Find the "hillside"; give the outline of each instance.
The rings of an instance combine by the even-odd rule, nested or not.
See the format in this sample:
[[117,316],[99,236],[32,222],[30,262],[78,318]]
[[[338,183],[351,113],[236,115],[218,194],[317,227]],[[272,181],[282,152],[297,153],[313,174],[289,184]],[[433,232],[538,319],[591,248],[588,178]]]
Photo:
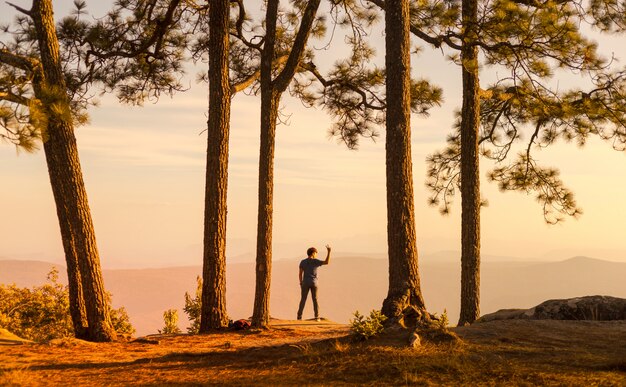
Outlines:
[[[626,263],[617,263],[582,257],[577,257],[565,261],[544,263],[530,262],[484,262],[482,267],[481,308],[483,314],[506,308],[527,308],[552,298],[567,298],[588,295],[608,295],[626,298]],[[183,308],[185,291],[195,292],[195,279],[202,269],[198,266],[155,269],[104,270],[105,284],[112,294],[114,306],[126,306],[138,335],[154,333],[163,326],[162,312],[170,308]],[[385,260],[354,256],[334,256],[330,266],[320,268],[320,302],[322,315],[334,321],[346,324],[356,309],[363,312],[379,308],[387,290],[387,264]],[[459,264],[450,259],[424,257],[420,267],[424,295],[429,311],[440,313],[446,309],[453,325],[459,314],[460,272]],[[279,260],[274,262],[271,296],[271,310],[273,317],[294,318],[299,298],[297,275],[298,260]],[[254,265],[250,263],[231,263],[227,269],[227,305],[230,316],[235,319],[250,317],[254,291]],[[43,282],[52,264],[44,262],[0,260],[0,283],[15,283],[21,286],[32,286]],[[313,316],[310,300],[305,311],[305,318]],[[179,313],[182,328],[186,320],[182,309]]]
[[227,331],[198,336],[180,335],[150,336],[151,342],[124,342],[97,344],[74,340],[56,341],[46,344],[26,344],[0,348],[0,385],[73,385],[88,386],[140,384],[145,385],[316,385],[323,386],[360,385],[392,386],[407,385],[524,385],[584,386],[589,385],[626,386],[626,346],[618,344],[626,342],[626,322],[560,321],[517,321],[492,322],[454,329],[463,342],[440,342],[424,341],[419,348],[406,348],[406,333],[392,333],[364,342],[350,338],[346,327],[333,324],[304,325],[293,322],[281,322],[273,329],[265,331]]

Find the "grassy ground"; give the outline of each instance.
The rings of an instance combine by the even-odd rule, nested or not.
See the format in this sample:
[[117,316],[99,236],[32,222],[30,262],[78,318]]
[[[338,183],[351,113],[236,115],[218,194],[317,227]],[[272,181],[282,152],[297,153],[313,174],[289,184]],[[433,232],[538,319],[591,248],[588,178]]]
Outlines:
[[181,384],[274,385],[485,385],[607,385],[626,386],[626,322],[510,321],[493,322],[453,329],[463,341],[438,343],[423,340],[422,347],[414,349],[406,347],[407,334],[397,333],[359,343],[351,338],[347,326],[327,323],[314,324],[278,323],[271,330],[259,332],[223,332],[206,335],[168,335],[149,337],[159,342],[154,344],[134,342],[97,344],[68,340],[49,343],[0,346],[0,385],[116,385],[140,384],[163,385]]

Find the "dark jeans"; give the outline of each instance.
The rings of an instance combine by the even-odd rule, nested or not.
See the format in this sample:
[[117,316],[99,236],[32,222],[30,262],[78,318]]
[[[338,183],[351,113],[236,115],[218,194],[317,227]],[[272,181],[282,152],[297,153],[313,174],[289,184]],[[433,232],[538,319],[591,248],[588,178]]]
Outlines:
[[311,292],[313,303],[315,318],[319,318],[319,312],[317,294],[317,290],[318,290],[316,285],[306,284],[301,284],[301,298],[297,315],[298,319],[301,319],[303,311],[309,291],[310,290]]

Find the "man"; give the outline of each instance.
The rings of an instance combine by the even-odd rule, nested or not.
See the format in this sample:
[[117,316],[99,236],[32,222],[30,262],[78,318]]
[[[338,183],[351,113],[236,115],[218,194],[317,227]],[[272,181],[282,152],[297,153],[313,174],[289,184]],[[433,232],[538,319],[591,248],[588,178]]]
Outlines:
[[316,248],[312,247],[307,250],[307,258],[301,261],[299,267],[299,280],[301,288],[301,298],[297,315],[297,319],[301,320],[303,311],[309,291],[311,292],[315,316],[316,321],[320,321],[317,294],[317,268],[323,265],[328,265],[330,259],[331,247],[326,244],[327,254],[325,261],[321,261],[316,258],[318,252]]

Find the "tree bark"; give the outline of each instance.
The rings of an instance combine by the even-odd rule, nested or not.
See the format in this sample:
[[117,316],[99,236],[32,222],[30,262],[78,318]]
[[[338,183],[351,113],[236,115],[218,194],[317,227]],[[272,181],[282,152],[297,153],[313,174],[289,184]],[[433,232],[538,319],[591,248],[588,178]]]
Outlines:
[[207,127],[207,157],[205,199],[203,275],[202,298],[200,325],[200,332],[204,333],[212,329],[224,328],[228,326],[228,317],[226,309],[226,260],[225,255],[226,239],[229,128],[231,102],[228,61],[229,49],[229,37],[228,33],[230,5],[228,0],[216,0],[211,2],[209,13],[210,22],[209,35],[209,111]]
[[261,101],[260,145],[259,164],[258,208],[257,233],[256,268],[256,277],[255,296],[253,309],[252,324],[258,327],[267,327],[269,323],[269,309],[272,259],[273,198],[273,180],[275,141],[276,124],[280,94],[276,93],[272,80],[272,65],[275,53],[276,26],[279,0],[271,0],[267,2],[266,17],[266,34],[263,49],[261,55],[260,81]]
[[[75,333],[82,333],[84,325],[83,310],[87,321],[87,330],[84,338],[94,341],[110,341],[116,339],[116,333],[112,326],[104,288],[95,236],[80,164],[74,131],[59,54],[59,46],[56,33],[51,0],[34,0],[31,12],[39,44],[42,68],[34,85],[36,95],[46,110],[48,121],[44,135],[44,149],[53,193],[57,210],[68,269],[68,281],[81,281],[71,285],[72,307],[72,318],[75,325]],[[84,308],[81,304],[81,288]]]
[[271,91],[268,93],[263,93],[261,105],[261,136],[260,141],[258,211],[257,238],[256,267],[256,280],[255,295],[252,324],[258,327],[265,327],[269,325],[270,314],[269,313],[272,255],[273,194],[273,179],[275,144],[276,124],[280,97]]
[[299,29],[285,65],[276,78],[272,79],[273,64],[275,58],[276,28],[279,0],[268,0],[266,14],[266,32],[261,58],[260,80],[261,100],[261,122],[259,166],[258,211],[256,265],[256,282],[252,324],[257,327],[268,327],[270,318],[269,308],[271,279],[272,251],[274,161],[276,128],[280,98],[293,78],[304,53],[304,49],[321,0],[310,0],[303,14]]
[[462,18],[465,33],[461,49],[462,67],[463,101],[461,116],[461,181],[462,219],[461,286],[461,311],[458,325],[465,325],[474,322],[480,315],[479,301],[480,293],[480,187],[478,142],[480,105],[479,96],[478,54],[477,47],[471,44],[477,39],[477,0],[462,0]]
[[387,222],[389,265],[389,286],[387,298],[383,302],[382,312],[393,322],[402,319],[403,311],[410,306],[421,312],[426,310],[421,292],[418,268],[418,255],[416,241],[410,131],[410,69],[409,10],[409,0],[386,0],[385,6],[386,66],[386,89],[387,101],[386,124],[386,175],[388,224]]
[[75,337],[81,339],[88,339],[88,323],[86,313],[78,261],[78,257],[75,249],[70,225],[67,219],[66,209],[61,206],[57,206],[57,215],[59,220],[62,236],[68,236],[62,238],[65,253],[68,279],[69,307],[74,330]]

